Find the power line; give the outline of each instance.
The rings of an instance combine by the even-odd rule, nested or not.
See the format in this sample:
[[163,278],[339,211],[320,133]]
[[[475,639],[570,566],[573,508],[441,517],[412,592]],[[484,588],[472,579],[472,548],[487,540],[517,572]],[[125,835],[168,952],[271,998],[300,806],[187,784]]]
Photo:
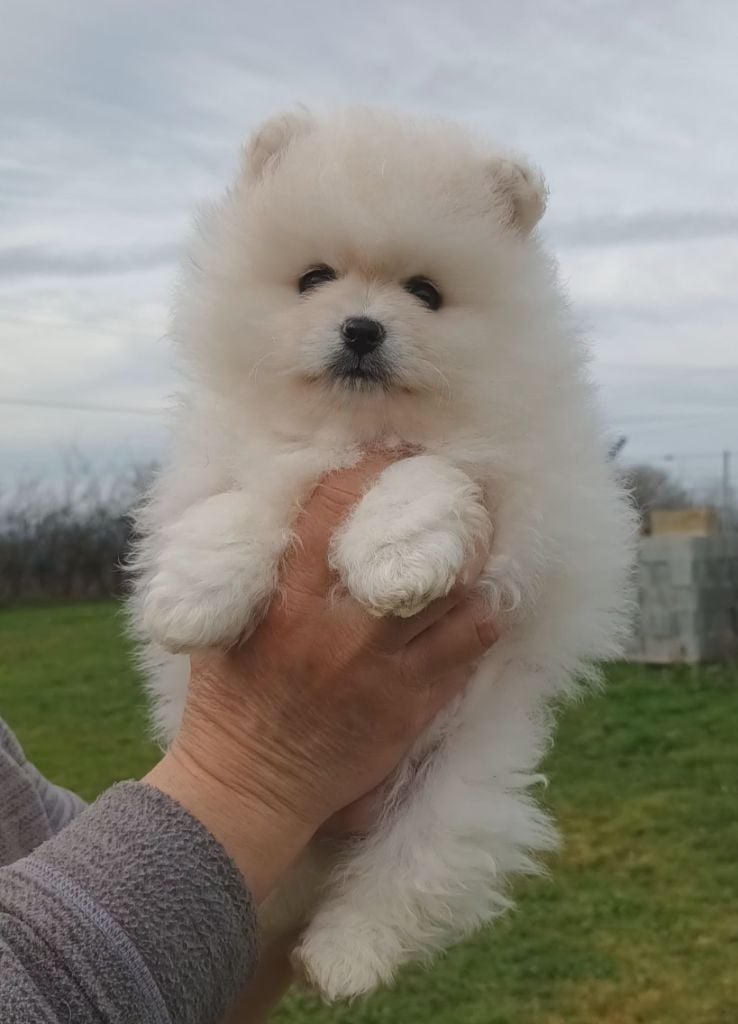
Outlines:
[[74,411],[96,413],[105,413],[159,416],[163,414],[163,409],[127,406],[109,405],[104,405],[92,403],[76,403],[38,399],[24,399],[5,397],[0,396],[0,405],[15,407],[43,408],[67,411]]
[[[44,408],[68,411],[140,415],[163,415],[164,408],[150,408],[142,407],[68,402],[57,400],[14,398],[7,396],[0,396],[0,405],[15,407]],[[618,424],[644,424],[638,429],[650,431],[655,428],[649,424],[657,425],[655,429],[673,429],[670,425],[676,420],[702,420],[704,414],[678,414],[673,414],[615,417],[614,422]],[[707,416],[722,415],[734,415],[733,410],[711,410]]]
[[[673,461],[695,459],[712,459],[721,458],[724,453],[725,449],[716,449],[711,451],[698,451],[694,452],[684,451],[680,452],[652,453],[646,453],[644,457],[652,459],[656,459],[664,461]],[[732,454],[738,454],[734,451]]]
[[710,418],[714,416],[735,416],[736,408],[732,406],[698,411],[685,411],[679,412],[636,415],[623,415],[617,416],[613,415],[613,419],[618,423],[627,424],[634,424],[663,423],[669,421],[701,420]]

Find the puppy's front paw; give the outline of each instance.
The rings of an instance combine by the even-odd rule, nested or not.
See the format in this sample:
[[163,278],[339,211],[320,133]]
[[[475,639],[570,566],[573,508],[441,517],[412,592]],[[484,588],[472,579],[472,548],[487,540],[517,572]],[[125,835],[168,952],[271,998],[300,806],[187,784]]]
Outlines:
[[449,533],[438,532],[408,537],[399,542],[380,543],[374,550],[364,552],[364,558],[348,557],[343,560],[343,576],[347,588],[354,598],[376,616],[394,615],[404,617],[414,616],[432,601],[448,594],[462,571],[466,556],[463,544],[459,538]]
[[291,958],[297,974],[311,987],[317,990],[324,999],[330,1002],[353,999],[370,993],[380,985],[391,982],[399,962],[400,952],[396,937],[386,929],[362,918],[357,914],[345,913],[343,923],[337,920],[334,925],[320,926],[320,917],[309,927],[300,944],[294,951]]
[[462,471],[431,456],[418,456],[390,466],[366,495],[332,543],[331,563],[354,598],[377,616],[394,615],[404,617],[415,615],[435,599],[445,596],[456,583],[473,552],[488,540],[491,527],[480,488]]
[[248,600],[234,593],[231,587],[213,589],[186,573],[159,571],[151,582],[142,605],[141,621],[143,632],[172,653],[182,653],[208,647],[228,647],[236,641],[248,625]]
[[205,647],[227,647],[238,641],[254,624],[274,590],[277,560],[287,535],[277,524],[262,524],[256,511],[249,508],[243,495],[234,491],[210,498],[187,511],[180,519],[169,525],[163,537],[164,543],[156,558],[153,572],[140,599],[140,626],[144,633],[173,653],[186,652]]

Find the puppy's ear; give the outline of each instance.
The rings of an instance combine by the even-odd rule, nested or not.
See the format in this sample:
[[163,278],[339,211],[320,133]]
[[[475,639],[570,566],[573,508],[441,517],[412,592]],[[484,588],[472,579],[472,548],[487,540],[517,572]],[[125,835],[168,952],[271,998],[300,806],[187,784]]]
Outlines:
[[278,164],[281,157],[295,138],[307,134],[313,126],[313,119],[307,111],[297,111],[274,117],[258,128],[245,148],[244,155],[244,166],[249,176],[254,180],[260,179]]
[[515,158],[509,157],[497,157],[490,160],[487,165],[487,175],[492,187],[494,205],[503,222],[516,229],[523,235],[529,235],[543,215],[547,203],[548,191],[544,178],[538,170]]

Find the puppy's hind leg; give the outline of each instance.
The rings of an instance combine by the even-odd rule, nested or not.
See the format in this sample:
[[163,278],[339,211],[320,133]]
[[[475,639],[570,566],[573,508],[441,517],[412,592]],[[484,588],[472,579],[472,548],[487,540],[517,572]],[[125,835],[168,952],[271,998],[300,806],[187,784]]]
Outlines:
[[485,661],[457,709],[445,712],[417,745],[386,804],[391,810],[374,833],[348,852],[328,888],[328,895],[304,934],[294,957],[305,977],[329,1000],[350,999],[391,981],[402,964],[425,960],[502,913],[508,907],[507,884],[510,875],[537,871],[533,854],[556,846],[556,833],[545,813],[536,806],[526,790],[539,779],[534,770],[544,744],[544,726],[535,727],[516,693],[530,689],[524,673],[507,674],[493,653]]

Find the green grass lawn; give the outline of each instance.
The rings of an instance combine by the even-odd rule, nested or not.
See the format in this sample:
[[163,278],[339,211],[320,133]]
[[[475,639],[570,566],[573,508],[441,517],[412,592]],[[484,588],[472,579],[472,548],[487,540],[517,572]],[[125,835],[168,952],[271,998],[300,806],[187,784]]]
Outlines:
[[[611,672],[607,691],[569,709],[562,718],[556,746],[545,767],[551,784],[543,796],[565,832],[564,850],[550,861],[551,878],[524,881],[517,886],[517,909],[494,928],[453,950],[429,971],[407,970],[396,989],[347,1008],[328,1010],[306,996],[291,997],[277,1015],[280,1024],[435,1024],[734,1024],[738,1019],[738,669],[648,670],[621,667]],[[117,779],[141,775],[157,755],[146,737],[145,711],[115,606],[86,605],[0,612],[0,712],[17,732],[29,755],[50,778],[90,797]]]

